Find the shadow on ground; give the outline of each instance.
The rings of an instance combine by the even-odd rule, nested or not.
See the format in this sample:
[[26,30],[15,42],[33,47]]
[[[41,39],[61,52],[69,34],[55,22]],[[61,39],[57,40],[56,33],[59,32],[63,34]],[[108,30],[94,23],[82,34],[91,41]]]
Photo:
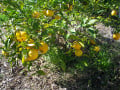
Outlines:
[[68,73],[64,74],[64,77],[61,77],[56,83],[62,87],[65,88],[67,88],[67,90],[119,90],[120,88],[120,42],[115,41],[111,39],[103,37],[100,37],[100,38],[96,40],[99,44],[99,45],[104,46],[107,51],[108,51],[111,58],[110,57],[111,65],[108,69],[109,70],[99,70],[95,67],[88,67],[87,70],[81,72],[80,70],[76,71],[77,73],[74,72],[74,74],[72,73],[71,75],[71,72],[66,72]]

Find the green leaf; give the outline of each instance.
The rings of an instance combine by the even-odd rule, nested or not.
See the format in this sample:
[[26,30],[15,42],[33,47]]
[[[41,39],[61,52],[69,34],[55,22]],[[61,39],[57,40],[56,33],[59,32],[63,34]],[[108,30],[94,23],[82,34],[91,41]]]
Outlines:
[[97,19],[92,19],[86,24],[90,24],[91,25],[96,23],[97,21]]
[[46,75],[46,74],[43,70],[39,70],[35,72],[38,74],[41,75]]
[[63,61],[59,62],[62,64],[60,65],[63,71],[67,70],[66,69],[66,65]]

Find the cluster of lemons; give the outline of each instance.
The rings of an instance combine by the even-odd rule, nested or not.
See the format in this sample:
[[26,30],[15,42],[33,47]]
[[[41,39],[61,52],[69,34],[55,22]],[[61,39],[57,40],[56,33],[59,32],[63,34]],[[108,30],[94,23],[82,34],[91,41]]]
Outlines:
[[[82,45],[77,41],[74,41],[72,47],[73,48],[75,49],[75,55],[78,56],[82,56],[83,55],[83,51],[81,49]],[[93,50],[97,52],[99,52],[100,51],[100,47],[98,46],[94,46]],[[90,40],[90,42],[92,45],[96,45],[96,42],[94,40]]]
[[[50,17],[55,16],[53,17],[57,20],[61,19],[61,16],[57,15],[54,16],[55,11],[51,10],[43,10],[42,13],[46,16]],[[34,11],[32,15],[32,17],[38,19],[36,18],[40,18],[40,12],[36,11]]]
[[[27,61],[31,61],[37,59],[39,54],[38,55],[39,50],[41,54],[45,54],[48,50],[48,46],[47,43],[46,43],[42,41],[40,43],[39,49],[35,49],[34,46],[35,46],[34,41],[35,40],[30,39],[28,42],[28,46],[25,48],[30,50],[29,51],[27,57],[28,58],[22,57],[25,58],[21,60]],[[17,31],[15,35],[16,35],[16,40],[20,42],[27,41],[28,39],[28,34],[24,31]]]
[[83,52],[81,49],[82,46],[81,45],[78,41],[74,41],[72,46],[75,50],[75,55],[78,56],[82,56]]
[[[55,11],[51,10],[43,10],[42,13],[43,14],[46,16],[51,17],[55,16],[54,17],[54,19],[58,20],[61,19],[61,16],[57,15],[54,16]],[[33,18],[40,18],[40,12],[36,11],[34,11],[32,15]],[[73,7],[72,5],[68,4],[67,3],[68,10],[71,11],[72,11]]]
[[[113,36],[114,41],[115,40],[119,40],[120,38],[120,33],[114,33]],[[117,15],[117,11],[116,10],[112,10],[111,13],[112,16],[116,16]]]
[[[35,48],[34,40],[30,39],[29,42],[28,40],[29,36],[25,31],[16,31],[15,36],[17,41],[20,42],[28,41],[28,45],[29,46],[27,46],[24,48],[29,50],[27,57],[26,58],[23,54],[22,61],[22,62],[27,61],[32,61],[38,58],[39,54],[39,50],[41,54],[43,54],[47,53],[48,49],[48,44],[43,41],[40,42],[40,44],[39,49],[35,49],[34,46]],[[54,18],[54,19],[59,20],[61,19],[61,16],[57,15],[54,15],[54,13],[56,12],[52,10],[43,10],[42,13],[43,14],[48,17],[53,17],[54,16]],[[40,12],[36,11],[35,10],[32,14],[32,17],[37,19],[40,18]],[[68,5],[70,4],[66,5],[68,6],[69,10],[72,10],[72,5]],[[4,56],[9,55],[4,51],[2,51],[2,53]],[[19,51],[22,51],[22,48],[19,48]]]

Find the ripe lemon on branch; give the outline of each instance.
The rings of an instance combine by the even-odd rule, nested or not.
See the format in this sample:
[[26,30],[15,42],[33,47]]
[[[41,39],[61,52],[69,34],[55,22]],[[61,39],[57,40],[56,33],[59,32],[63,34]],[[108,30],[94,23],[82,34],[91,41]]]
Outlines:
[[39,49],[41,53],[41,54],[45,54],[48,50],[48,44],[42,41],[40,43],[41,47],[40,45]]
[[32,15],[34,19],[35,18],[39,18],[40,17],[40,13],[36,11],[34,11]]
[[54,11],[50,10],[44,10],[43,13],[46,17],[47,16],[52,17],[54,15]]
[[120,34],[119,33],[115,33],[114,35],[113,33],[113,39],[115,40],[119,40],[120,38]]
[[32,61],[38,58],[38,50],[36,49],[30,49],[28,53],[28,56],[26,60],[24,61]]
[[74,40],[72,47],[77,50],[81,48],[81,46],[79,42],[75,41]]
[[116,10],[112,10],[111,13],[112,17],[113,16],[117,15],[117,11]]
[[28,37],[27,33],[24,31],[17,31],[16,34],[16,38],[19,42],[26,41]]

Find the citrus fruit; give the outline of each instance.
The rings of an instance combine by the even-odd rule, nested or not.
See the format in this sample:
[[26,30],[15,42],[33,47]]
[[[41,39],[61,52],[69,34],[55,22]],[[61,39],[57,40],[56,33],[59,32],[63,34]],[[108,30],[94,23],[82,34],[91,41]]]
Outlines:
[[44,10],[43,13],[45,15],[51,17],[54,15],[54,11],[50,10]]
[[94,49],[94,51],[98,52],[100,49],[100,47],[99,46],[95,46]]
[[21,42],[24,41],[28,40],[27,39],[27,35],[28,36],[26,32],[24,31],[17,31],[16,34],[16,39]]
[[39,47],[39,49],[41,53],[41,54],[45,54],[48,50],[48,45],[44,42],[43,41],[39,43],[42,45]]
[[35,18],[39,18],[40,17],[40,13],[36,11],[34,11],[32,15],[34,19]]
[[38,58],[38,50],[36,49],[30,49],[30,51],[28,53],[28,58],[24,61],[30,61],[34,60]]
[[111,15],[113,16],[117,15],[117,11],[116,10],[112,10]]
[[75,50],[75,55],[78,56],[82,56],[83,53],[82,50]]
[[80,43],[76,41],[74,41],[72,47],[75,49],[80,49],[81,47]]
[[120,38],[120,34],[118,33],[114,34],[113,35],[113,39],[115,40],[119,40]]

